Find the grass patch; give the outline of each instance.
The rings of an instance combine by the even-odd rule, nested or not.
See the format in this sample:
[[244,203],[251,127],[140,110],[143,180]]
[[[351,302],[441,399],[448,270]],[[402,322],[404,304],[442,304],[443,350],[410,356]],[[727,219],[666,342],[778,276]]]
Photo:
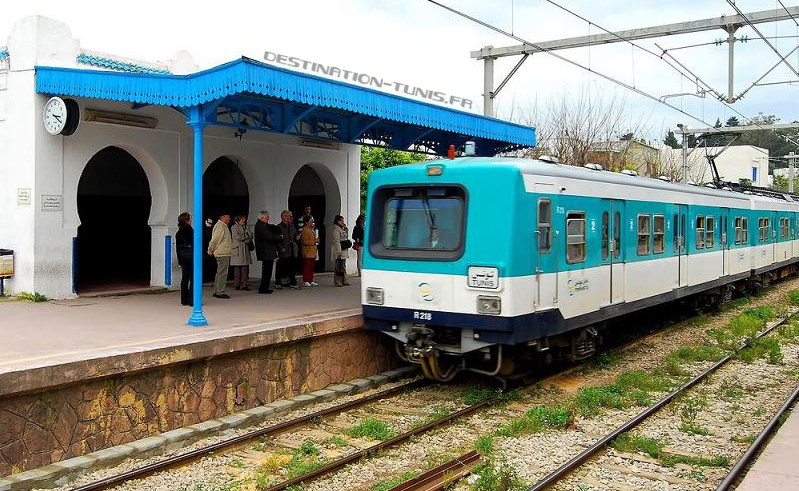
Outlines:
[[755,441],[756,437],[755,435],[735,435],[731,437],[731,440],[738,443],[742,443],[748,445],[750,445]]
[[358,425],[347,430],[347,434],[354,437],[364,437],[382,441],[390,439],[397,435],[397,432],[391,428],[390,424],[375,418],[367,418]]
[[687,434],[701,435],[706,436],[710,435],[711,433],[708,429],[700,426],[693,422],[683,422],[679,427],[680,431]]
[[391,479],[382,481],[377,484],[373,489],[373,491],[387,491],[395,487],[420,475],[420,473],[418,472],[407,471],[400,475]]
[[717,392],[718,396],[726,400],[733,400],[741,398],[746,393],[738,381],[731,378],[724,378]]
[[347,440],[342,437],[337,435],[331,437],[323,442],[324,445],[336,447],[343,447],[348,445]]
[[659,459],[662,464],[669,467],[672,467],[677,464],[684,464],[692,466],[705,467],[728,467],[730,464],[730,459],[726,456],[717,456],[709,458],[703,457],[696,457],[680,455],[673,455],[669,454]]
[[747,363],[751,363],[757,359],[765,358],[768,364],[782,364],[785,359],[781,350],[781,346],[778,339],[773,337],[762,337],[760,338],[747,340],[746,345],[743,349],[739,350],[736,356],[743,361]]
[[473,474],[478,476],[471,488],[474,491],[513,491],[526,489],[526,484],[519,477],[515,470],[508,463],[502,463],[498,465],[492,461],[474,468]]
[[799,323],[795,322],[791,322],[793,323],[781,325],[777,330],[778,335],[784,342],[788,343],[795,344],[799,343]]
[[559,407],[551,408],[543,406],[538,406],[527,411],[524,416],[512,421],[501,428],[497,433],[501,436],[514,437],[526,434],[536,433],[555,428],[563,428],[571,425],[574,420],[574,415],[571,410],[563,407]]
[[49,300],[46,296],[40,293],[36,292],[31,293],[29,292],[20,292],[15,296],[19,299],[37,303],[40,302],[45,302]]
[[693,346],[680,348],[674,351],[667,356],[667,360],[673,360],[678,363],[689,363],[698,362],[717,361],[721,359],[726,355],[725,351],[716,346]]
[[601,369],[603,368],[607,368],[616,364],[621,358],[619,353],[602,352],[598,355],[594,361],[594,366]]
[[483,456],[486,457],[490,457],[494,452],[494,441],[493,436],[488,435],[486,436],[479,437],[475,443],[475,450]]
[[412,425],[414,428],[418,428],[442,419],[449,415],[450,411],[446,407],[442,406],[437,406],[439,407],[434,408],[432,412],[424,418],[417,422]]
[[577,411],[584,417],[597,416],[603,408],[622,409],[634,406],[645,406],[651,404],[650,393],[667,391],[675,385],[672,379],[661,373],[651,374],[639,370],[621,373],[612,384],[601,386],[583,388],[579,390],[574,402]]
[[791,304],[795,306],[799,306],[799,289],[795,289],[788,292],[787,296]]
[[240,459],[236,459],[231,462],[228,465],[235,468],[240,469],[244,467],[245,466],[244,462]]
[[468,388],[463,390],[460,397],[463,404],[472,405],[487,401],[493,401],[499,404],[521,400],[521,395],[517,390],[506,392],[504,392],[500,389],[493,389],[485,387],[481,387],[479,388]]
[[744,312],[744,315],[748,315],[759,319],[763,321],[767,321],[776,317],[776,311],[775,307],[769,306],[759,306],[748,310]]
[[613,441],[612,446],[615,450],[626,453],[643,453],[655,458],[659,459],[663,454],[664,443],[656,439],[642,436],[634,433],[627,432],[621,434]]

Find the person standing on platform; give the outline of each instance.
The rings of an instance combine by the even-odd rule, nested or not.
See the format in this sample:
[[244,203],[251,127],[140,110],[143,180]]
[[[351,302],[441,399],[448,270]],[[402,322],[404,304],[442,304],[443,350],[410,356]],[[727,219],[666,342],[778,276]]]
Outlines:
[[269,288],[273,269],[274,261],[277,256],[277,245],[282,242],[282,236],[278,227],[269,223],[270,216],[268,211],[261,211],[259,218],[255,225],[254,235],[255,241],[255,250],[257,260],[262,261],[261,279],[258,291],[261,294],[270,294],[274,291]]
[[230,218],[230,214],[221,214],[219,219],[213,227],[211,238],[208,248],[208,254],[216,259],[217,264],[217,268],[214,285],[214,297],[224,299],[230,298],[225,292],[227,278],[232,250],[232,236],[229,228]]
[[357,266],[358,272],[357,274],[360,278],[362,269],[362,263],[365,228],[365,216],[362,214],[357,217],[352,235],[353,248],[356,252],[357,256]]
[[178,230],[175,235],[176,250],[178,262],[181,268],[182,275],[180,284],[181,302],[182,305],[193,305],[192,299],[193,297],[192,286],[193,278],[193,229],[191,225],[191,217],[189,213],[184,212],[178,215]]
[[343,216],[337,214],[334,219],[334,224],[331,235],[331,260],[334,261],[334,285],[340,287],[349,285],[346,274],[346,260],[348,257],[348,253],[347,249],[352,245],[348,238],[348,230],[345,224]]
[[[298,237],[301,237],[305,225],[311,220],[315,220],[311,213],[312,209],[311,205],[306,203],[303,209],[301,216],[296,220],[295,224]],[[300,253],[297,259],[297,272],[302,275],[305,267],[304,258],[302,254],[302,247],[301,238],[298,238],[298,246]]]
[[231,229],[231,232],[233,244],[230,262],[234,272],[234,285],[236,290],[242,290],[249,291],[248,283],[249,275],[249,265],[252,261],[249,247],[253,246],[253,238],[246,225],[247,217],[243,215],[237,215],[234,220],[234,224]]
[[303,260],[303,268],[302,275],[305,287],[319,286],[314,280],[314,266],[316,261],[318,240],[314,229],[315,225],[314,219],[310,218],[305,222],[303,230],[300,235],[301,249]]
[[293,223],[293,216],[290,211],[284,210],[281,214],[281,223],[278,225],[281,231],[282,240],[279,246],[279,256],[276,269],[276,278],[275,289],[281,289],[285,286],[289,286],[293,289],[299,289],[296,278],[296,264],[299,257],[298,250],[298,244],[299,236]]

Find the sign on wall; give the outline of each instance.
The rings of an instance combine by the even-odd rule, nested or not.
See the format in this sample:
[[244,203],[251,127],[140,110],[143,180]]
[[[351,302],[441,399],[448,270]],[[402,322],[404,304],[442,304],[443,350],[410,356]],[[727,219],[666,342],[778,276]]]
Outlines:
[[31,188],[18,188],[17,193],[17,205],[31,205]]
[[62,211],[62,195],[42,195],[41,200],[41,212],[58,212]]

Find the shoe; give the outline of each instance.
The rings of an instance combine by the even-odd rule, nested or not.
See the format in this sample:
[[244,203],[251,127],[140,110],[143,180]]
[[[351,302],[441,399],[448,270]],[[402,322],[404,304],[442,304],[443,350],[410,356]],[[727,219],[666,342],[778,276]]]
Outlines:
[[315,287],[313,286],[318,286],[320,285],[316,282],[312,282],[314,281],[310,282],[310,286]]
[[222,294],[213,294],[213,297],[223,299],[230,299],[230,296],[224,293],[220,293]]
[[272,294],[273,292],[273,290],[260,291],[259,289],[258,293],[261,294]]
[[312,286],[310,282],[304,282],[303,285],[304,287],[308,288]]
[[235,285],[235,290],[237,290],[237,291],[242,289],[242,287],[241,287],[237,285],[236,287]]
[[283,288],[283,286],[279,284],[276,284],[274,288],[276,290],[282,290]]
[[246,285],[245,285],[240,288],[240,289],[244,291],[250,291],[250,288]]

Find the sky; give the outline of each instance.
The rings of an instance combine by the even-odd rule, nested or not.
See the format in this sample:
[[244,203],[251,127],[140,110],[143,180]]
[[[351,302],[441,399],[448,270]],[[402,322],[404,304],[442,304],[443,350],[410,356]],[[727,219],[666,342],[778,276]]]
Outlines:
[[[83,49],[160,62],[172,58],[179,49],[188,51],[202,70],[244,56],[263,61],[265,51],[311,61],[473,101],[472,112],[482,113],[483,63],[470,57],[470,53],[485,46],[504,47],[521,43],[424,0],[320,0],[205,2],[139,0],[135,2],[15,0],[4,2],[0,26],[0,46],[4,45],[16,21],[28,15],[43,15],[66,23]],[[776,115],[783,122],[799,121],[799,83],[754,87],[744,98],[727,108],[711,95],[667,98],[683,113],[605,79],[601,73],[657,98],[669,94],[697,92],[695,83],[667,65],[661,59],[625,42],[563,51],[556,53],[592,70],[581,69],[547,54],[533,54],[498,95],[497,116],[507,118],[538,107],[540,113],[547,105],[589,94],[596,100],[613,98],[623,101],[627,119],[646,139],[658,139],[680,122],[696,129],[733,116],[742,121],[759,114]],[[601,28],[615,31],[732,15],[736,12],[725,0],[636,0],[560,0],[556,2],[589,20],[590,24],[562,10],[546,0],[440,0],[444,4],[533,43],[603,32]],[[728,44],[673,49],[727,38],[722,29],[700,33],[637,41],[638,45],[659,53],[655,43],[667,49],[685,66],[719,92],[727,94]],[[736,43],[734,93],[739,94],[780,60],[749,26],[740,28],[735,36],[749,36],[750,42]],[[765,37],[780,36],[771,42],[783,55],[798,45],[799,21],[791,21],[757,25]],[[737,0],[743,13],[782,8],[778,0]],[[503,79],[519,58],[506,56],[495,63],[495,85]],[[799,78],[782,64],[762,81],[775,83]],[[788,60],[795,69],[799,64],[799,49]],[[799,5],[799,0],[781,0],[788,7]],[[383,88],[391,93],[396,86]]]

